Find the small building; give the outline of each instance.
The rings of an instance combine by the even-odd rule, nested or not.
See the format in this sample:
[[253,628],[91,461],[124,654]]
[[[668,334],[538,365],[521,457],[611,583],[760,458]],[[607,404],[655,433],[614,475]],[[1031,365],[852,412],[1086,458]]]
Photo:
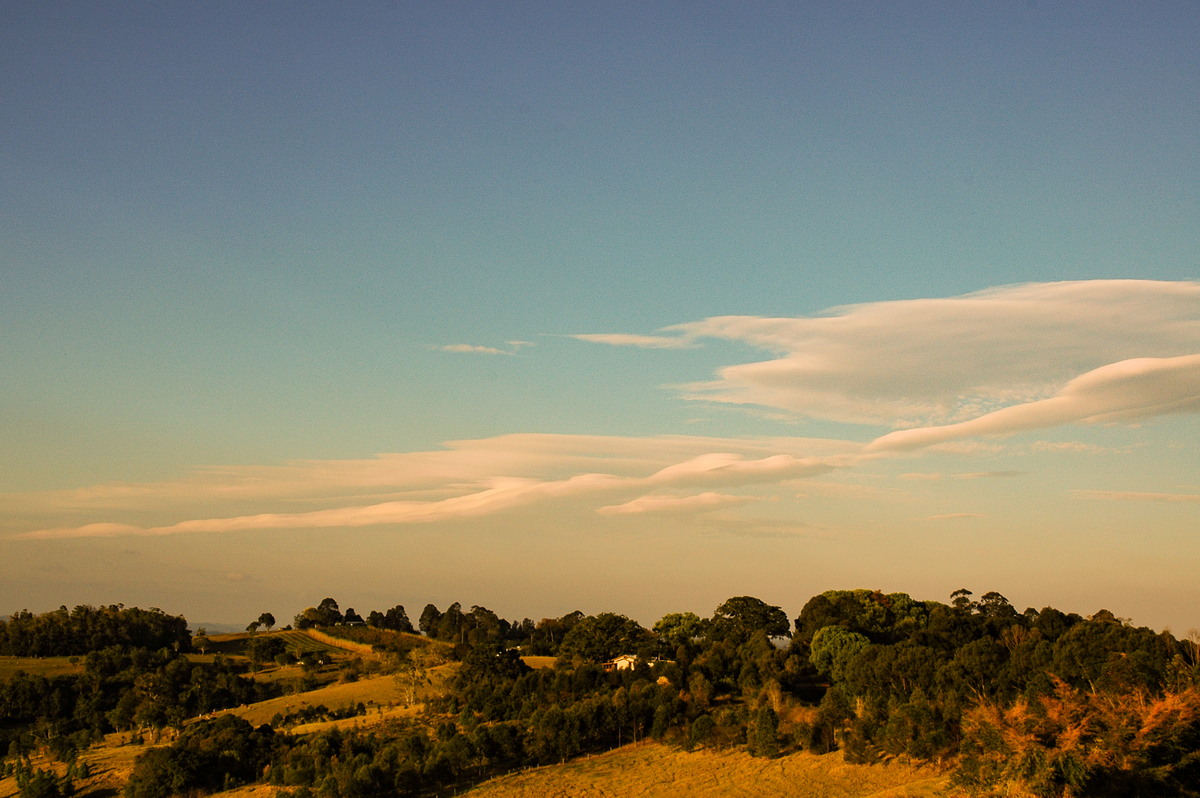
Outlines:
[[637,655],[631,654],[623,654],[608,662],[603,663],[604,672],[609,672],[634,669],[639,659]]

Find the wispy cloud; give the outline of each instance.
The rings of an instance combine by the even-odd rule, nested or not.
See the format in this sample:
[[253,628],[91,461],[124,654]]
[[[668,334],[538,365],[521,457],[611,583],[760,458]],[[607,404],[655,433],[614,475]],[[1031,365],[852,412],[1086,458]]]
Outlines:
[[[751,499],[696,497],[646,498],[646,490],[772,485],[828,471],[851,462],[856,445],[819,439],[716,439],[700,437],[608,438],[602,436],[514,435],[451,443],[445,451],[384,455],[366,460],[299,462],[283,466],[210,469],[187,480],[155,484],[97,486],[77,492],[54,492],[54,496],[10,496],[30,510],[76,501],[73,511],[129,516],[147,512],[178,515],[192,508],[201,492],[207,505],[220,501],[258,502],[298,499],[327,506],[303,512],[257,512],[217,517],[204,516],[145,526],[113,520],[46,527],[18,535],[27,538],[102,537],[297,528],[359,527],[392,524],[432,523],[486,516],[548,502],[571,502],[582,511],[625,505],[645,513],[657,503],[659,511],[702,508],[706,504],[731,506]],[[405,497],[392,500],[373,500],[382,492]],[[718,445],[734,451],[705,451]]]
[[460,343],[431,347],[438,351],[454,353],[496,355],[513,355],[522,348],[536,346],[533,342],[521,340],[513,340],[505,342],[509,349],[503,349],[492,346]]
[[961,512],[959,513],[950,513],[933,515],[922,518],[918,518],[912,519],[913,521],[924,522],[943,521],[966,519],[973,519],[984,518],[983,514]]
[[1069,381],[1064,388],[1051,398],[1011,406],[956,424],[908,429],[890,433],[875,440],[868,447],[868,451],[920,448],[953,439],[983,435],[1000,435],[1076,422],[1108,422],[1131,421],[1172,413],[1200,411],[1200,354],[1169,358],[1141,358],[1117,362],[1094,370]]
[[1200,503],[1200,494],[1163,493],[1153,492],[1131,492],[1092,490],[1073,491],[1073,495],[1084,499],[1129,502],[1193,503]]
[[650,481],[656,483],[687,484],[714,484],[731,485],[776,482],[781,480],[812,476],[828,472],[835,467],[833,459],[797,458],[790,455],[780,454],[756,460],[746,460],[743,456],[732,453],[710,453],[667,467],[650,477]]
[[610,334],[576,336],[582,340],[618,345],[682,349],[710,338],[737,341],[777,355],[769,360],[720,367],[714,380],[681,386],[687,399],[785,410],[798,416],[889,427],[917,427],[941,432],[881,439],[876,447],[922,446],[963,436],[1035,428],[1084,420],[1117,421],[1196,409],[1195,360],[1200,333],[1200,283],[1133,280],[1099,280],[1010,286],[951,298],[882,302],[835,308],[820,316],[793,318],[727,316],[671,326],[653,335]]
[[508,350],[504,350],[494,347],[481,345],[463,344],[450,344],[436,347],[434,348],[440,351],[455,353],[480,354],[493,355],[512,355],[515,351]]
[[568,337],[590,342],[606,344],[617,346],[628,346],[640,348],[661,349],[676,349],[691,348],[698,345],[692,336],[666,336],[627,334],[576,334]]
[[953,476],[954,479],[963,480],[988,479],[995,478],[1010,478],[1023,476],[1023,472],[1017,471],[1007,470],[1005,471],[994,471],[976,472],[958,473]]
[[710,492],[705,492],[700,494],[688,496],[658,495],[646,495],[619,505],[611,505],[598,508],[597,512],[604,515],[622,515],[654,513],[658,514],[673,513],[694,513],[743,504],[752,501],[757,501],[752,497],[739,496]]

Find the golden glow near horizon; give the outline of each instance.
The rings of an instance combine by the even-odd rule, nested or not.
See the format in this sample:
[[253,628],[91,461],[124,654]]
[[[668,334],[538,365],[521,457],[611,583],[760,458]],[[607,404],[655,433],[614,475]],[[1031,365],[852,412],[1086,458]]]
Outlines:
[[164,607],[202,623],[295,612],[328,595],[356,608],[462,601],[515,617],[613,609],[649,623],[668,611],[708,612],[730,595],[756,595],[793,613],[826,588],[880,588],[944,601],[955,588],[1002,592],[1015,605],[1112,612],[1155,627],[1200,628],[1200,500],[1200,164],[1195,2],[1097,8],[946,6],[936,26],[906,6],[784,5],[633,8],[418,5],[350,8],[334,22],[319,8],[241,4],[71,7],[19,2],[0,9],[5,104],[0,109],[0,478],[0,613],[92,602]]

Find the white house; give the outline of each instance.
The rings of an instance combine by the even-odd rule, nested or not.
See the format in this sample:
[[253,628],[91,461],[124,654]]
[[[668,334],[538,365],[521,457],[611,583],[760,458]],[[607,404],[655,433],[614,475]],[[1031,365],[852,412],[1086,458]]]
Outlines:
[[608,672],[632,669],[636,666],[639,658],[633,654],[622,654],[611,661],[603,663],[604,672]]

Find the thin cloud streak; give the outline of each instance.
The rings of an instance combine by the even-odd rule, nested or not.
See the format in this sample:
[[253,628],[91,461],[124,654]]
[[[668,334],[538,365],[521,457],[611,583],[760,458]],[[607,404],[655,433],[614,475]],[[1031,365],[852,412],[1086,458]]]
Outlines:
[[1200,494],[1180,494],[1174,493],[1109,491],[1095,490],[1074,491],[1073,495],[1083,499],[1128,502],[1190,503],[1200,503]]
[[513,351],[507,351],[489,346],[466,344],[452,344],[435,347],[438,351],[457,353],[477,354],[500,355],[512,355]]
[[643,496],[620,505],[611,505],[599,508],[595,512],[604,515],[623,515],[696,513],[743,504],[758,500],[753,497],[739,496],[717,493],[712,491],[690,496],[654,495]]
[[933,515],[922,518],[911,519],[914,521],[923,522],[956,520],[965,519],[978,519],[986,517],[982,514],[974,513],[961,512],[959,513],[950,513]]
[[606,344],[616,346],[629,346],[638,348],[657,349],[681,349],[692,348],[699,346],[693,338],[681,336],[662,336],[627,334],[575,334],[567,337],[589,342]]
[[[124,535],[162,535],[199,532],[228,532],[291,528],[359,527],[392,524],[430,523],[485,516],[551,501],[572,501],[588,507],[594,496],[634,496],[648,489],[684,489],[697,486],[733,487],[775,484],[826,472],[853,462],[852,445],[828,441],[810,442],[829,453],[811,458],[777,453],[754,458],[755,450],[774,445],[804,446],[803,440],[722,441],[741,446],[745,453],[721,452],[684,453],[717,441],[703,438],[606,439],[587,436],[506,436],[505,440],[461,441],[453,452],[414,453],[411,462],[403,455],[392,455],[369,461],[312,462],[281,468],[284,473],[298,478],[292,493],[313,500],[320,486],[338,489],[341,500],[325,497],[333,506],[307,512],[259,513],[194,519],[153,526],[106,522],[44,528],[16,535],[21,538],[109,537]],[[376,489],[384,481],[418,492],[435,488],[455,494],[434,500],[359,501],[347,507],[344,490],[353,484]],[[155,496],[155,485],[132,491],[125,485],[115,492],[128,502],[126,512],[144,509],[144,501],[158,507],[182,500],[188,483],[166,483],[158,487],[164,494]],[[224,469],[203,475],[212,496],[221,496],[242,483],[242,469]],[[278,498],[287,492],[285,484],[268,485],[251,477],[249,481]],[[550,476],[600,464],[616,466],[619,473],[596,471]],[[582,456],[592,442],[604,455]],[[232,478],[228,485],[213,484],[217,473]],[[435,479],[422,467],[440,463]],[[725,506],[750,500],[721,499]],[[713,499],[692,500],[693,509]]]

